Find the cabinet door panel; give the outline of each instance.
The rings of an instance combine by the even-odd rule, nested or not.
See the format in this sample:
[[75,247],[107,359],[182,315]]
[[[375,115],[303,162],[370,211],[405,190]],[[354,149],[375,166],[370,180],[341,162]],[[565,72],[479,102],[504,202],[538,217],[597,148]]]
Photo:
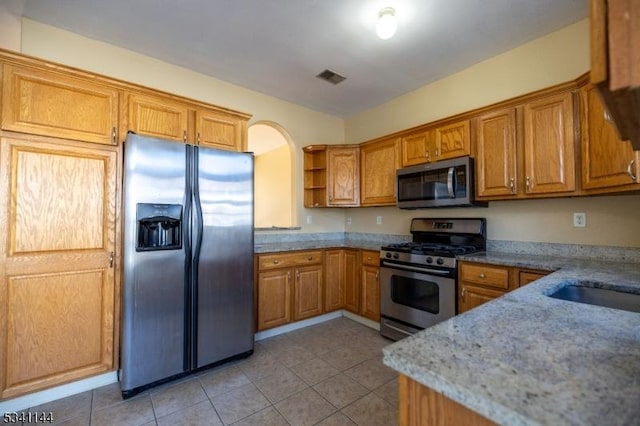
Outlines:
[[524,111],[524,121],[525,133],[524,142],[525,164],[525,186],[527,194],[566,192],[575,191],[575,171],[573,117],[573,108],[572,93],[564,93],[525,104]]
[[245,130],[245,122],[231,116],[211,111],[196,110],[196,137],[198,144],[209,147],[234,151],[241,151],[245,148],[243,145]]
[[516,141],[516,117],[515,108],[507,109],[489,113],[477,118],[477,137],[476,141],[477,157],[476,163],[477,191],[477,196],[509,196],[518,194],[516,184],[517,180]]
[[3,65],[2,129],[25,133],[64,138],[104,144],[116,144],[115,132],[118,120],[118,90],[95,84],[80,78],[28,68],[20,68],[10,65]]
[[342,250],[327,250],[325,260],[325,311],[328,312],[340,309],[342,309],[344,302],[344,285],[342,275],[344,268],[342,264],[343,262]]
[[[640,180],[638,178],[638,168],[640,168],[640,153],[634,150],[629,142],[620,140],[598,95],[595,87],[588,87],[582,91],[582,183],[584,189],[608,188],[629,185],[631,189],[635,189]],[[636,178],[635,182],[627,171],[628,167]]]
[[129,114],[128,129],[137,133],[159,138],[181,141],[187,141],[188,136],[187,132],[188,126],[189,108],[185,105],[167,98],[155,97],[138,94],[129,94]]
[[8,397],[62,382],[110,370],[112,363],[113,353],[105,348],[113,348],[113,314],[114,304],[113,274],[107,271],[94,270],[42,275],[17,276],[8,278],[8,319],[6,357],[7,361],[6,382],[2,397]]
[[316,266],[299,268],[295,271],[294,294],[294,320],[299,320],[319,315],[323,313],[322,304],[322,292],[323,288],[322,271],[322,267]]
[[289,323],[291,320],[291,292],[290,287],[291,273],[291,269],[285,269],[259,273],[258,278],[258,329],[262,330]]
[[328,148],[328,170],[329,174],[328,179],[328,196],[330,205],[334,205],[355,206],[359,204],[359,152],[358,148]]
[[432,138],[431,132],[422,132],[410,135],[403,137],[401,141],[402,147],[401,146],[402,156],[402,167],[425,163],[431,160],[430,155],[431,136]]
[[0,143],[0,205],[5,206],[0,211],[0,360],[3,370],[0,381],[1,397],[7,398],[112,369],[114,365],[114,303],[116,279],[114,269],[116,230],[117,157],[115,148],[96,146],[92,148],[85,144],[69,145],[54,141],[48,142],[36,141],[26,138],[1,138]]
[[354,250],[344,250],[344,273],[345,285],[344,308],[359,315],[360,305],[360,278],[358,258],[358,253]]
[[362,267],[362,278],[361,282],[362,288],[362,305],[361,314],[366,317],[374,321],[380,321],[380,296],[379,273],[379,267],[364,265]]
[[462,313],[481,305],[505,294],[507,292],[496,291],[468,285],[464,283],[460,284],[459,309],[459,313]]
[[436,137],[435,138],[436,147],[435,152],[436,160],[441,160],[470,155],[470,129],[469,120],[440,127],[435,130]]
[[399,147],[399,139],[391,139],[387,141],[382,141],[371,144],[366,144],[361,146],[360,158],[361,162],[361,205],[394,205],[396,202],[396,171],[398,167]]

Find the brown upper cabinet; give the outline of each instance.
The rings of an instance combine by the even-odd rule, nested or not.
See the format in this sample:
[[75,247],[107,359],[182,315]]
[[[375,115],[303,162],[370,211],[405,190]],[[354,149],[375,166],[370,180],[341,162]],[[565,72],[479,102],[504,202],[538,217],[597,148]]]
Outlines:
[[595,87],[589,86],[581,90],[581,118],[582,130],[581,134],[582,154],[582,186],[586,191],[595,192],[602,191],[631,190],[638,189],[638,173],[640,169],[640,151],[634,151],[629,141],[621,141],[618,137],[609,114],[603,105]]
[[328,178],[328,199],[329,205],[336,206],[357,206],[359,203],[359,148],[355,146],[347,147],[328,147],[327,151],[328,161],[328,166],[327,170]]
[[391,138],[384,140],[361,144],[360,149],[360,204],[364,206],[396,205],[396,171],[399,167],[400,151],[400,138]]
[[640,3],[636,0],[590,0],[591,26],[591,83],[596,85],[614,123],[620,139],[630,141],[635,150],[640,150],[640,48]]
[[477,196],[483,199],[500,199],[566,195],[576,190],[575,177],[575,144],[573,100],[573,92],[565,91],[526,102],[522,105],[488,112],[477,118],[476,158]]
[[247,118],[233,114],[205,108],[195,104],[178,101],[168,96],[133,93],[129,93],[128,98],[128,118],[127,129],[137,133],[165,139],[195,143],[202,146],[235,151],[241,151],[246,150],[246,134]]
[[573,96],[572,92],[568,92],[546,97],[535,101],[529,102],[524,105],[524,170],[525,190],[526,194],[546,194],[562,192],[570,192],[575,190],[575,144],[573,114]]
[[85,78],[68,73],[64,73],[5,63],[2,68],[3,76],[2,99],[2,129],[17,132],[112,145],[117,145],[118,108],[119,91],[115,88],[93,82]]
[[476,159],[476,174],[477,196],[484,197],[508,197],[517,195],[516,182],[518,178],[517,172],[516,141],[516,108],[508,108],[489,112],[477,118],[476,147],[477,152]]
[[200,108],[195,111],[195,130],[196,134],[195,139],[197,144],[203,146],[234,151],[246,151],[247,131],[247,120],[233,115]]
[[337,145],[333,146],[321,145],[314,145],[303,148],[304,154],[304,188],[305,192],[304,207],[324,207],[328,206],[347,207],[358,206],[360,199],[359,179],[360,157],[359,147],[355,145]]
[[464,156],[470,154],[470,123],[468,119],[458,122],[425,130],[420,130],[403,136],[401,140],[402,162],[402,167]]
[[189,122],[189,108],[187,104],[175,101],[168,97],[153,95],[132,93],[128,95],[128,107],[129,111],[128,118],[127,129],[136,133],[159,138],[187,142],[189,136],[188,132]]

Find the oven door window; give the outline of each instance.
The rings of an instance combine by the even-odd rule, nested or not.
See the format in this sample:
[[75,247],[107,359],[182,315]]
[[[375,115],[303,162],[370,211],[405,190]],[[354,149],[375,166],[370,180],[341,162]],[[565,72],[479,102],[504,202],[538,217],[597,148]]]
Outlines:
[[394,303],[404,305],[416,309],[434,314],[439,314],[439,288],[438,284],[434,282],[396,275],[392,275],[391,280],[391,298]]

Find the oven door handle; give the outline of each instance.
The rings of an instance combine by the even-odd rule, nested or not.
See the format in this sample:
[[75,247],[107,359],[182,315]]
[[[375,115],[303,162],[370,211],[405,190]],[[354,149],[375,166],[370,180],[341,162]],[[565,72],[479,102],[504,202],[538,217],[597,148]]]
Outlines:
[[394,269],[405,270],[422,273],[429,273],[445,275],[450,273],[450,271],[435,270],[426,268],[416,267],[411,266],[407,265],[402,265],[394,263],[390,263],[383,260],[381,263],[383,267],[384,266]]
[[450,167],[448,171],[447,180],[447,186],[448,194],[450,198],[455,198],[454,185],[454,177],[455,167]]

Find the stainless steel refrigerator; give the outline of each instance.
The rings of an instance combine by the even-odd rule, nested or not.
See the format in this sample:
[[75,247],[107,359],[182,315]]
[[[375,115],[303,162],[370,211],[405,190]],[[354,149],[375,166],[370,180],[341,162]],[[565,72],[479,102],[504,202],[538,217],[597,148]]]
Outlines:
[[124,146],[124,259],[122,301],[121,388],[123,397],[128,397],[150,386],[229,359],[250,355],[254,348],[253,285],[253,154],[218,150],[146,137],[129,133]]

